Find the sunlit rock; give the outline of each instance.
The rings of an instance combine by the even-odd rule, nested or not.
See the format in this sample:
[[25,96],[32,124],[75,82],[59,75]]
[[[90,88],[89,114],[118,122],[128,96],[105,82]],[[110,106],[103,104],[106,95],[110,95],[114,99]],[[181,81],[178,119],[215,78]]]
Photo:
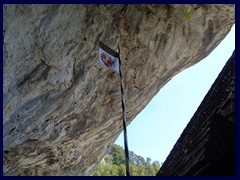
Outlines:
[[3,5],[4,50],[3,63],[3,137],[4,175],[89,175],[95,167],[109,150],[122,130],[120,85],[119,74],[97,66],[98,56],[98,38],[115,50],[120,44],[125,88],[127,119],[128,125],[163,86],[175,75],[186,68],[198,62],[205,57],[217,46],[230,30],[235,21],[235,5]]

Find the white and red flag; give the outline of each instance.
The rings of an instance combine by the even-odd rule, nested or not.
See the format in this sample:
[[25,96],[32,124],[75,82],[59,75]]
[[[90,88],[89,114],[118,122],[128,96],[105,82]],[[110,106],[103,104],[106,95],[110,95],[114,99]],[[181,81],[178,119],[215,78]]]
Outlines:
[[106,45],[104,44],[100,41],[99,44],[99,57],[98,64],[101,66],[107,67],[108,68],[119,73],[119,53],[116,52]]

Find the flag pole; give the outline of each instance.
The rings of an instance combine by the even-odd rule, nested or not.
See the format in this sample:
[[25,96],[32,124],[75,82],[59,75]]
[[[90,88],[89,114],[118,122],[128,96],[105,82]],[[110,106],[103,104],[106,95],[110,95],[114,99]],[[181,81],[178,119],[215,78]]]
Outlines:
[[129,154],[128,145],[127,136],[126,119],[125,102],[124,92],[123,87],[123,82],[122,71],[120,55],[120,48],[118,44],[119,58],[119,72],[120,76],[121,90],[122,106],[122,111],[123,123],[124,139],[125,154],[126,168],[126,175],[129,176],[130,176],[130,171]]

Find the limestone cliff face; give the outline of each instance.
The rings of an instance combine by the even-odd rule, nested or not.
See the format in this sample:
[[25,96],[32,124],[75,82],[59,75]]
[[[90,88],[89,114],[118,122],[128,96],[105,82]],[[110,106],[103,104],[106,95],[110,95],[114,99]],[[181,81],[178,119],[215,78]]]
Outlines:
[[94,168],[112,146],[114,142],[122,130],[120,84],[119,74],[97,66],[98,52],[98,38],[115,50],[120,44],[125,87],[127,118],[129,124],[168,80],[184,69],[196,63],[205,57],[217,46],[230,30],[235,21],[234,5],[4,5],[4,32],[3,105],[3,135],[4,175],[89,175]]

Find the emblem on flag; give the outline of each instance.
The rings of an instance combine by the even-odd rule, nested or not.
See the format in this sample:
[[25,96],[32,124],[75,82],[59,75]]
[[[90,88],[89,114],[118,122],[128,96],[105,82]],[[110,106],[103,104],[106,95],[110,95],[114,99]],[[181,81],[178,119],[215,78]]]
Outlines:
[[99,42],[99,57],[98,64],[101,66],[103,66],[115,71],[119,73],[119,53],[116,52],[106,45],[101,42]]

